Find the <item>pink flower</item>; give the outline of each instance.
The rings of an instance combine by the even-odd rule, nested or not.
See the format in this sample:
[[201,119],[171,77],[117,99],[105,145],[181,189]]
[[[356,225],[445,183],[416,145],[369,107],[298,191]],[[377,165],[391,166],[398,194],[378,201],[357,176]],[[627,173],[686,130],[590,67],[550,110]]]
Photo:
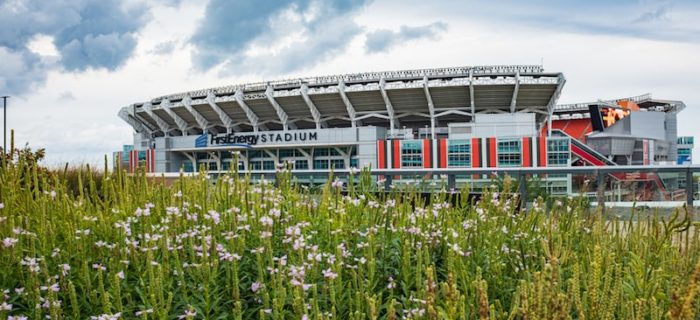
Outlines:
[[253,293],[257,293],[258,291],[264,287],[264,284],[260,284],[262,283],[255,281],[257,282],[253,282],[251,286],[251,290]]

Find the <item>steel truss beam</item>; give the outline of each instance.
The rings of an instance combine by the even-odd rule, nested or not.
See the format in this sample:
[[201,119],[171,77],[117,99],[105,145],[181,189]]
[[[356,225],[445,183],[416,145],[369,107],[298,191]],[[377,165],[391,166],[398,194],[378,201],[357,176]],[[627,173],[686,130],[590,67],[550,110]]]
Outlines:
[[475,110],[476,108],[475,103],[474,86],[474,82],[473,71],[471,68],[469,71],[469,84],[470,100],[471,120],[473,123],[476,112]]
[[216,102],[216,97],[213,92],[210,91],[206,97],[206,101],[210,106],[218,115],[223,125],[226,127],[227,131],[233,130],[237,131],[241,131],[240,128],[235,125],[233,121],[221,108]]
[[143,106],[144,111],[154,120],[162,132],[166,135],[168,135],[170,130],[170,127],[165,120],[164,120],[153,112],[154,107],[150,102],[146,102]]
[[[189,96],[185,96],[182,100],[182,102],[185,108],[195,119],[195,120],[200,127],[203,133],[205,133],[209,130],[210,131],[215,131],[210,129],[210,125],[207,119],[202,116],[197,110],[193,108],[191,99]],[[217,131],[213,133],[218,133]]]
[[165,100],[162,100],[160,105],[166,112],[174,121],[179,129],[182,133],[183,136],[188,134],[187,130],[188,132],[189,127],[186,121],[176,114],[171,108],[171,104],[169,100],[167,99],[163,99]]
[[424,75],[423,80],[423,86],[426,99],[428,103],[428,107],[430,120],[431,124],[431,137],[434,141],[436,139],[435,126],[436,126],[435,121],[435,109],[431,94],[430,93],[428,83],[428,77]]
[[124,107],[119,111],[118,116],[133,127],[136,132],[141,133],[145,133],[149,134],[149,136],[153,134],[153,130],[144,123],[137,119],[134,115],[129,112],[130,107]]
[[473,118],[473,116],[471,113],[461,110],[448,110],[439,113],[435,115],[436,118],[451,114],[456,114],[468,116]]
[[284,131],[290,129],[297,129],[293,122],[289,121],[289,118],[287,114],[284,110],[274,98],[274,89],[268,84],[265,94],[268,100],[275,110],[282,125]]
[[321,114],[313,102],[308,95],[308,87],[306,84],[302,84],[300,90],[302,97],[309,108],[310,112],[312,116],[317,129],[323,128],[327,128],[327,124],[322,118]]
[[393,106],[389,98],[385,88],[386,86],[386,82],[384,78],[381,78],[379,82],[379,86],[381,94],[385,103],[385,105],[390,122],[390,127],[392,131],[400,125],[400,124],[395,114]]
[[516,102],[519,89],[520,81],[520,75],[519,71],[517,71],[515,77],[515,85],[510,105],[510,111],[511,113],[515,113],[516,109]]
[[351,127],[355,128],[358,124],[361,125],[358,121],[357,117],[356,116],[356,112],[347,95],[345,91],[345,85],[344,81],[340,80],[338,84],[338,90],[342,100],[344,102],[346,109],[348,113],[351,124]]
[[244,100],[244,96],[243,91],[239,89],[235,93],[234,97],[238,104],[241,109],[243,110],[247,117],[251,126],[253,127],[254,133],[258,131],[260,127],[259,118],[252,110],[247,104]]
[[558,79],[558,85],[549,102],[547,106],[548,114],[547,120],[548,128],[548,136],[551,136],[552,130],[552,118],[555,107],[564,85],[566,81],[566,79],[563,74],[559,74]]

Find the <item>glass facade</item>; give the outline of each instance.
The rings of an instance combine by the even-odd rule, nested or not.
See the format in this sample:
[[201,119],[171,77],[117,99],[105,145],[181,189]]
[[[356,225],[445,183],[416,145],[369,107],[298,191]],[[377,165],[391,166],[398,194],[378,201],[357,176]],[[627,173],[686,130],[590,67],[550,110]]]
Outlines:
[[422,151],[422,140],[405,140],[401,142],[401,168],[411,168],[422,167],[423,158]]
[[547,154],[548,166],[568,166],[570,161],[570,140],[566,138],[551,138],[547,140]]
[[502,139],[498,140],[497,144],[498,164],[499,167],[514,167],[521,166],[521,140],[516,138],[517,139]]
[[692,145],[694,144],[694,137],[690,136],[682,136],[677,138],[677,144],[681,144]]
[[448,148],[447,153],[448,163],[448,167],[471,167],[471,140],[448,140]]

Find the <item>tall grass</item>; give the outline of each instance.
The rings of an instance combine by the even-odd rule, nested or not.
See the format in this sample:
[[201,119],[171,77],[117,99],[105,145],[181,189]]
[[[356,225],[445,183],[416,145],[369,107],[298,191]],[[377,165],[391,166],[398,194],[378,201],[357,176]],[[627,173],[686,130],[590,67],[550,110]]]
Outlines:
[[[289,172],[281,172],[275,184],[251,181],[249,176],[233,173],[214,182],[204,176],[181,179],[171,185],[150,182],[143,174],[128,176],[121,172],[99,176],[77,172],[77,190],[70,186],[65,174],[40,170],[32,161],[20,157],[2,164],[0,175],[0,285],[0,319],[46,318],[65,319],[371,319],[632,319],[695,319],[700,287],[700,241],[698,230],[682,211],[667,220],[648,217],[633,221],[606,220],[587,210],[580,199],[562,199],[547,209],[539,200],[529,212],[518,212],[517,199],[490,189],[479,203],[469,203],[466,196],[452,202],[448,192],[436,193],[427,201],[411,188],[387,193],[378,190],[366,172],[351,178],[352,183],[329,182],[321,191],[310,191],[292,182]],[[502,184],[505,191],[513,187],[508,179]]]

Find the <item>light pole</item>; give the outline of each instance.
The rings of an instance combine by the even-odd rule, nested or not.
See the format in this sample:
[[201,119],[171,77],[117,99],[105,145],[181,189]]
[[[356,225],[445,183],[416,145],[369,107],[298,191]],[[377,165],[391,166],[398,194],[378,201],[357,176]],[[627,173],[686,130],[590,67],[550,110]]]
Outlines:
[[7,154],[7,149],[6,145],[7,145],[6,141],[7,127],[7,100],[10,96],[2,96],[3,100],[3,110],[4,114],[3,119],[3,152]]

